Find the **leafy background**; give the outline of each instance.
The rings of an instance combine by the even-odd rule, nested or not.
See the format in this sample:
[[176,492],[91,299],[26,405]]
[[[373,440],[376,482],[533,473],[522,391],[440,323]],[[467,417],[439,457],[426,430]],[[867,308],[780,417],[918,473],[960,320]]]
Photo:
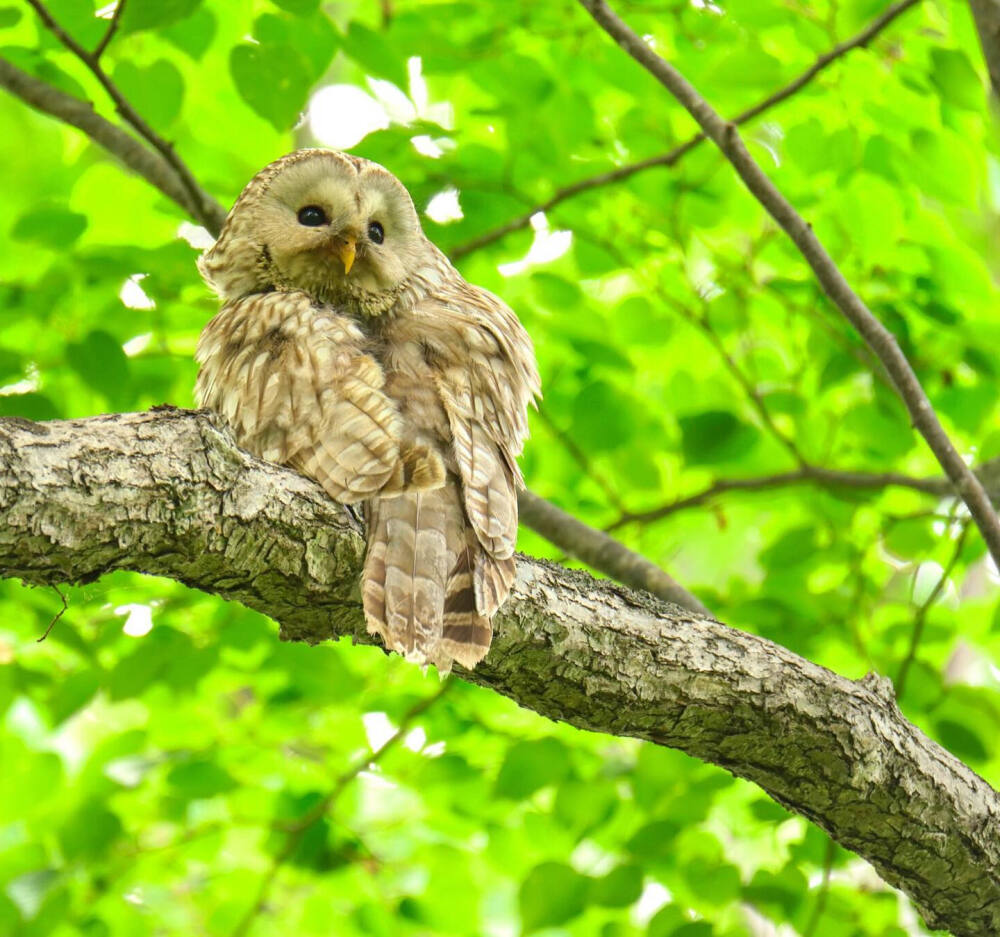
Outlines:
[[[516,309],[536,340],[546,394],[523,466],[531,487],[668,568],[729,624],[764,635],[851,678],[872,670],[900,678],[905,715],[994,784],[1000,783],[997,574],[953,502],[903,488],[830,488],[805,483],[725,493],[652,521],[634,518],[723,480],[766,477],[807,466],[931,476],[937,468],[869,354],[818,291],[809,271],[712,148],[566,200],[532,225],[473,251],[472,240],[543,202],[562,186],[664,151],[692,135],[693,122],[568,0],[540,3],[131,0],[103,63],[134,106],[177,148],[204,186],[228,205],[256,169],[292,148],[348,132],[347,94],[381,104],[381,125],[351,148],[390,167],[410,187],[431,238]],[[118,574],[67,592],[69,609],[42,644],[36,642],[62,604],[54,592],[0,582],[0,932],[23,935],[507,935],[900,937],[922,932],[911,909],[863,863],[726,772],[663,749],[556,726],[493,694],[458,683],[421,715],[377,766],[337,784],[439,681],[369,647],[281,645],[271,621],[169,582]],[[814,226],[856,288],[897,335],[960,450],[974,461],[999,455],[996,291],[1000,145],[966,5],[927,0],[744,130],[753,154]],[[1,97],[0,413],[45,419],[192,402],[194,341],[216,306],[194,271],[198,235],[177,208],[74,131]],[[886,8],[878,1],[632,0],[618,9],[726,115],[757,103]],[[115,117],[91,75],[21,5],[0,7],[0,55]],[[89,0],[51,0],[49,10],[88,49],[108,26]],[[299,123],[313,93],[333,84],[335,107]],[[522,530],[525,552],[556,555],[540,537]],[[332,810],[315,819],[315,804],[334,791]]]

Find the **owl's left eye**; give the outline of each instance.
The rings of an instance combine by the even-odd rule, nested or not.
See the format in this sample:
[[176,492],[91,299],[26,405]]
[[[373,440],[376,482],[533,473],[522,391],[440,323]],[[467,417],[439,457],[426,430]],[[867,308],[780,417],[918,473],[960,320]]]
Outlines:
[[384,228],[378,221],[371,221],[368,226],[368,236],[371,241],[376,244],[382,244],[384,240]]
[[325,212],[320,206],[310,205],[302,208],[298,211],[297,216],[299,223],[305,226],[318,226],[327,224],[329,220]]

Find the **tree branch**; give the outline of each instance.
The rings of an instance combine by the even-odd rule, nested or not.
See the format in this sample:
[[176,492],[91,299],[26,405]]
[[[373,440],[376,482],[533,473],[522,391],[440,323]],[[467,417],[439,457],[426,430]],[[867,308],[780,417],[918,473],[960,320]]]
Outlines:
[[449,676],[436,692],[420,700],[405,713],[396,731],[380,748],[372,750],[337,778],[328,792],[287,830],[288,835],[284,846],[275,856],[261,880],[254,900],[232,931],[230,937],[244,937],[266,905],[268,895],[281,867],[289,861],[298,849],[310,827],[330,811],[346,788],[364,771],[369,770],[402,741],[415,721],[447,693],[453,684]]
[[1000,0],[969,0],[978,36],[988,71],[991,85],[994,95],[1000,98]]
[[709,138],[718,146],[752,194],[793,241],[832,301],[862,336],[886,368],[917,429],[926,441],[967,507],[995,562],[1000,566],[1000,522],[982,485],[951,443],[916,375],[892,334],[868,308],[850,286],[809,225],[795,210],[751,156],[734,125],[725,121],[675,68],[659,56],[601,0],[578,0],[583,7],[620,47],[662,84],[688,111]]
[[[871,677],[853,683],[770,642],[575,571],[521,556],[514,593],[496,618],[496,639],[486,660],[463,678],[502,693],[542,715],[591,730],[644,739],[684,751],[758,784],[774,799],[818,824],[842,845],[869,860],[886,880],[909,894],[931,927],[949,928],[956,937],[991,937],[1000,931],[1000,798],[984,781],[901,717],[889,681]],[[165,576],[256,609],[279,621],[283,638],[315,642],[344,635],[369,644],[356,591],[364,541],[316,484],[289,470],[250,458],[205,413],[165,410],[41,424],[9,417],[0,423],[0,574],[36,584],[89,581],[118,568]]]
[[[189,203],[197,208],[197,216],[209,214],[210,206],[202,202],[204,194],[185,163],[179,158],[171,144],[160,136],[131,105],[104,70],[99,61],[99,56],[104,47],[103,42],[94,53],[90,53],[60,26],[40,0],[26,0],[35,10],[47,29],[88,68],[114,103],[117,111],[156,152],[171,166],[188,197]],[[105,37],[110,41],[115,22],[114,18]]]
[[[879,489],[890,487],[901,487],[940,497],[957,494],[945,478],[921,478],[892,472],[878,473],[832,469],[806,464],[795,470],[756,477],[717,480],[700,491],[645,511],[624,514],[604,529],[608,533],[633,522],[650,523],[687,509],[699,506],[722,494],[734,491],[760,491],[796,485],[819,485],[830,488]],[[979,471],[985,482],[987,469],[991,475],[994,462],[986,463]],[[1000,491],[995,488],[996,479],[991,479],[991,488],[1000,498]]]
[[126,0],[118,0],[111,15],[108,27],[102,38],[91,54],[94,61],[97,62],[105,51],[117,32],[126,3]]
[[[514,232],[528,227],[533,215],[550,211],[562,203],[582,193],[616,183],[651,168],[668,168],[677,164],[687,153],[696,148],[707,138],[699,132],[683,143],[666,152],[583,179],[559,189],[547,200],[540,202],[518,217],[451,249],[450,256],[456,260],[497,241]],[[821,56],[800,75],[756,104],[732,118],[732,124],[741,125],[762,114],[793,96],[833,63],[855,49],[866,46],[904,12],[917,4],[921,0],[903,0],[893,4],[855,36],[838,44]]]
[[67,94],[40,80],[0,58],[0,85],[30,106],[78,129],[117,158],[127,167],[138,174],[216,236],[226,216],[225,209],[202,190],[197,202],[193,201],[173,168],[157,152],[153,151],[122,129],[96,113],[91,103]]

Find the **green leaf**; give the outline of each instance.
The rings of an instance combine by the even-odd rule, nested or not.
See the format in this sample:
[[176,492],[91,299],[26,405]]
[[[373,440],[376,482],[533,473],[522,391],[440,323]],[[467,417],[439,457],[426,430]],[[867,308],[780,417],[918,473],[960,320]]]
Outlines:
[[714,410],[677,418],[682,436],[682,449],[686,463],[693,465],[718,464],[732,461],[747,455],[758,442],[758,432],[730,412],[721,410]]
[[615,386],[605,381],[597,381],[585,387],[575,398],[572,409],[573,415],[571,435],[585,451],[596,452],[612,450],[625,444],[632,438],[635,427],[635,406],[633,401]]
[[203,0],[150,0],[129,0],[122,14],[120,28],[124,34],[158,28],[173,24],[190,16],[198,9]]
[[19,240],[36,242],[54,250],[69,247],[80,237],[86,228],[88,221],[87,216],[62,207],[52,205],[33,209],[20,217],[11,232],[12,236]]
[[989,752],[979,735],[968,725],[948,719],[943,719],[935,722],[935,732],[942,745],[957,757],[966,761],[983,762],[989,758]]
[[211,45],[217,30],[217,20],[213,13],[200,5],[194,13],[181,21],[173,23],[158,30],[162,37],[197,61],[201,60]]
[[111,335],[103,331],[91,331],[80,343],[69,343],[66,347],[67,362],[86,384],[113,402],[127,395],[127,386],[130,380],[128,360],[121,346]]
[[944,100],[958,107],[974,110],[980,110],[985,106],[987,94],[982,82],[965,53],[956,49],[933,48],[930,53],[932,65],[931,80]]
[[624,865],[616,868],[603,877],[591,881],[588,898],[590,903],[607,907],[627,907],[638,900],[643,890],[643,873],[640,867],[633,865]]
[[93,859],[107,851],[108,847],[121,835],[123,829],[120,819],[103,804],[95,801],[83,805],[73,814],[60,830],[59,839],[63,854],[70,860]]
[[408,87],[408,78],[405,59],[393,46],[391,39],[383,33],[377,33],[358,22],[351,22],[343,41],[343,47],[345,54],[359,64],[367,73],[392,81],[401,91]]
[[300,17],[312,15],[318,9],[320,0],[271,0],[275,5],[288,12]]
[[267,120],[279,131],[286,131],[297,121],[306,103],[310,81],[308,64],[293,45],[283,43],[272,45],[242,45],[234,47],[230,54],[230,69],[233,80],[241,97],[256,113]]
[[569,755],[564,745],[555,738],[545,738],[537,740],[517,742],[509,748],[496,780],[495,791],[498,796],[519,800],[528,797],[537,790],[548,785],[558,783],[567,777],[571,769]]
[[21,20],[22,12],[18,7],[7,7],[0,7],[0,28],[8,28],[16,24]]
[[167,60],[159,59],[147,66],[138,66],[126,60],[116,66],[113,73],[113,79],[137,111],[154,127],[165,127],[172,123],[180,113],[184,89],[184,81],[178,69]]
[[215,762],[208,760],[199,760],[179,764],[172,768],[167,776],[167,782],[183,797],[190,800],[210,798],[234,789],[238,785],[232,776]]
[[589,881],[568,866],[557,862],[547,862],[535,867],[523,881],[519,894],[519,906],[523,933],[528,934],[540,929],[565,923],[580,914],[585,906]]

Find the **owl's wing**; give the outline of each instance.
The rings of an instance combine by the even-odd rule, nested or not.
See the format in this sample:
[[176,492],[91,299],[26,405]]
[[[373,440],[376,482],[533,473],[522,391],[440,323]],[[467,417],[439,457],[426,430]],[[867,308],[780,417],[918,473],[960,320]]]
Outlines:
[[506,596],[513,579],[513,557],[517,532],[517,491],[524,483],[516,461],[527,435],[527,405],[539,392],[539,380],[530,339],[512,311],[491,293],[468,284],[457,275],[414,310],[424,326],[420,333],[435,370],[439,393],[447,414],[468,518],[484,553],[474,573],[477,603],[481,614],[491,616]]
[[384,375],[378,363],[364,351],[364,336],[353,321],[314,304],[305,293],[277,292],[252,296],[227,305],[202,333],[196,357],[201,366],[196,390],[200,403],[220,413],[233,429],[239,444],[263,459],[292,466],[320,483],[331,497],[346,503],[367,499],[402,472],[400,453],[401,418],[394,403],[383,393]]

